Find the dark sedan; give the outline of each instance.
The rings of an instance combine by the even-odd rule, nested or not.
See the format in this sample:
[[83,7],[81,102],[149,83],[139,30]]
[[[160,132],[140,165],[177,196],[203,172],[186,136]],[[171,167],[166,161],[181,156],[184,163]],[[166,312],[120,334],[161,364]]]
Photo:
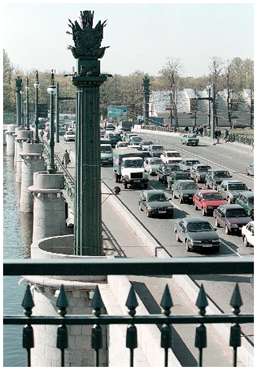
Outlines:
[[221,184],[223,180],[229,179],[232,178],[231,174],[226,170],[222,170],[217,169],[219,170],[210,170],[206,177],[206,184],[207,188],[217,189],[217,186]]
[[213,215],[215,220],[215,226],[218,227],[220,226],[225,228],[225,234],[229,234],[233,232],[241,232],[242,227],[252,220],[251,219],[247,214],[243,207],[239,205],[235,204],[224,204],[213,211]]
[[157,171],[157,176],[158,180],[164,184],[167,184],[167,176],[171,175],[171,173],[177,172],[181,170],[180,167],[180,165],[176,164],[162,164],[158,170]]
[[187,248],[187,251],[199,250],[203,252],[211,251],[214,252],[219,252],[220,241],[219,237],[217,233],[210,223],[204,219],[196,217],[188,217],[180,220],[175,226],[174,233],[175,231],[176,240],[179,241],[184,242]]
[[173,215],[173,205],[169,202],[170,198],[167,197],[164,191],[160,190],[145,190],[147,191],[143,191],[140,193],[139,202],[139,210],[141,211],[145,211],[148,218],[154,215],[169,215],[169,216]]
[[191,170],[191,175],[192,179],[194,179],[196,183],[205,183],[206,177],[208,173],[211,169],[211,166],[207,165],[197,164],[193,166]]

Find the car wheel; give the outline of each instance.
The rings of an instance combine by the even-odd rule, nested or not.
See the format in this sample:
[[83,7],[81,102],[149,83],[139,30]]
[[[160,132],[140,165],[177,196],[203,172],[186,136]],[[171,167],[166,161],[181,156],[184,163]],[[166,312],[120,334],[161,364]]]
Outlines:
[[243,236],[243,243],[244,247],[249,247],[249,244],[246,237],[247,236]]
[[187,251],[190,252],[192,251],[192,246],[191,248],[190,243],[191,242],[187,241],[186,242]]
[[148,183],[144,183],[143,188],[146,189],[148,188]]
[[198,210],[198,207],[196,203],[194,205],[195,210]]
[[125,181],[124,183],[124,189],[127,189],[128,187],[128,185]]
[[175,231],[175,238],[177,242],[181,242],[181,240],[180,239],[177,231]]
[[179,203],[182,204],[183,203],[183,199],[180,195],[179,199]]
[[215,218],[215,226],[218,228],[220,226],[218,222],[217,218]]
[[150,218],[151,216],[150,212],[148,211],[150,210],[146,210],[146,216]]
[[228,235],[230,234],[230,231],[227,225],[225,227],[225,234]]
[[204,207],[202,209],[202,216],[206,216],[207,213]]

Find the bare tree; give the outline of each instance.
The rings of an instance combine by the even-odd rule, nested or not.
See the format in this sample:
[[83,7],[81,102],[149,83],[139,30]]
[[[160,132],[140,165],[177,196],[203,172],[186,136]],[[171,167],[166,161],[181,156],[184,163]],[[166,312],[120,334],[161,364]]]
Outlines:
[[223,72],[224,66],[223,62],[220,58],[216,57],[213,57],[209,66],[210,74],[210,82],[212,86],[212,90],[213,108],[213,131],[215,130],[215,126],[218,126],[217,103],[217,99],[218,93],[222,88],[222,84],[223,85],[221,77]]
[[180,74],[182,69],[182,65],[179,60],[180,59],[168,59],[168,61],[164,68],[162,68],[160,72],[161,76],[167,83],[171,91],[171,108],[170,106],[171,111],[170,115],[171,119],[171,127],[174,119],[174,129],[176,132],[178,125],[177,103],[177,94],[179,86],[180,78]]

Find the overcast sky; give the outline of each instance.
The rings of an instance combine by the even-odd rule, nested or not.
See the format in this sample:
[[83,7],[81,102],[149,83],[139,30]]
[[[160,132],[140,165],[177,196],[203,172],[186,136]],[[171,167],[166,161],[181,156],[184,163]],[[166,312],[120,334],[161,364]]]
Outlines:
[[183,66],[183,74],[196,76],[208,73],[210,57],[217,56],[227,60],[236,56],[253,59],[254,55],[253,45],[254,29],[254,4],[248,4],[145,4],[94,4],[85,2],[72,4],[62,3],[52,3],[36,3],[6,4],[2,18],[3,34],[3,45],[9,56],[12,63],[26,71],[31,69],[48,70],[53,68],[58,72],[71,71],[76,62],[67,46],[72,43],[72,37],[66,33],[68,26],[68,17],[73,21],[78,19],[80,10],[95,10],[95,24],[99,21],[107,19],[102,46],[110,46],[102,60],[102,71],[111,73],[128,74],[138,70],[154,75],[164,66],[168,58],[179,58]]

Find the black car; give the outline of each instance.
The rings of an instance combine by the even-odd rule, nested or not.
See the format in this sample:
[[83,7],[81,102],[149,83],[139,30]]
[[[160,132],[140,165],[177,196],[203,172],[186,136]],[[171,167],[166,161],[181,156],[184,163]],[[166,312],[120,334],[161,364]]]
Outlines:
[[223,182],[221,181],[232,178],[231,173],[230,175],[229,171],[221,169],[216,169],[218,170],[213,170],[209,171],[206,177],[206,184],[207,188],[213,189],[217,190],[218,185],[219,185]]
[[193,166],[191,170],[191,178],[197,183],[205,183],[207,174],[211,170],[211,166],[207,165],[199,164],[197,164]]
[[169,199],[163,190],[145,190],[147,191],[143,191],[140,193],[139,202],[139,210],[141,211],[145,211],[145,212],[148,218],[149,217],[156,215],[166,215],[170,216],[173,215],[173,205],[169,202],[170,198]]
[[176,172],[180,171],[180,166],[177,164],[164,164],[160,166],[160,167],[157,171],[157,178],[161,183],[166,184],[167,184],[167,176],[169,176],[172,172]]

